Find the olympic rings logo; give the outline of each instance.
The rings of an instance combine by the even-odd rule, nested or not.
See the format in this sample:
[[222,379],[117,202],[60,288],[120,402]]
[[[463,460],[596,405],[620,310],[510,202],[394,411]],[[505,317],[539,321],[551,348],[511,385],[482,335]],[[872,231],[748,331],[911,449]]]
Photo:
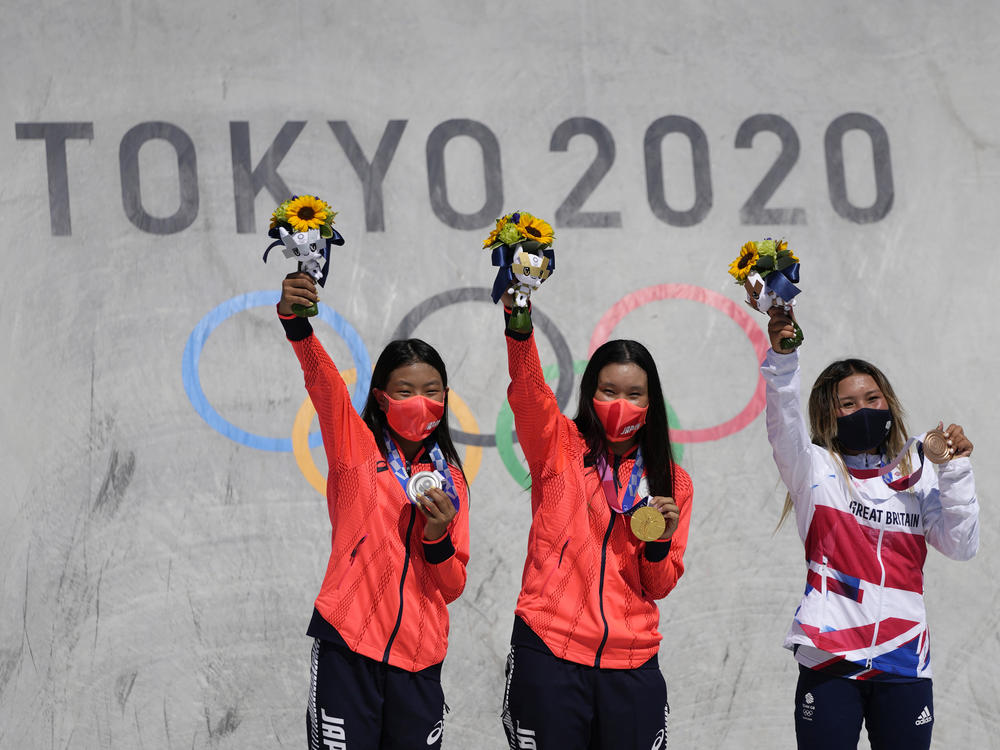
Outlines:
[[[277,291],[260,291],[234,297],[211,310],[194,328],[187,341],[182,360],[182,377],[186,393],[197,414],[211,427],[232,441],[260,450],[292,453],[303,476],[324,497],[326,481],[314,461],[310,450],[323,444],[321,434],[308,432],[316,412],[307,396],[297,412],[290,438],[268,437],[245,431],[223,418],[207,400],[200,382],[200,355],[210,334],[226,319],[251,308],[276,305],[280,296]],[[747,336],[760,362],[770,345],[761,328],[744,308],[720,294],[701,287],[684,284],[663,284],[636,290],[624,296],[603,315],[591,335],[588,355],[609,338],[612,331],[631,311],[657,300],[681,299],[699,302],[725,313]],[[449,408],[460,429],[451,430],[454,442],[468,446],[463,461],[470,485],[481,467],[483,446],[495,446],[507,470],[520,486],[528,487],[528,472],[514,451],[513,416],[506,399],[498,413],[493,434],[481,434],[476,419],[454,388],[449,389]],[[573,360],[567,341],[552,320],[535,305],[531,316],[536,329],[548,339],[558,361],[544,368],[546,381],[555,381],[553,388],[560,409],[565,409],[573,392],[574,374],[582,373],[587,360]],[[353,385],[352,403],[359,412],[367,399],[372,367],[370,355],[358,332],[338,313],[321,302],[318,317],[329,325],[347,344],[355,367],[340,371],[349,387]],[[718,440],[745,428],[765,407],[765,384],[760,374],[751,400],[734,418],[711,427],[692,430],[679,430],[677,416],[668,402],[667,407],[676,460],[681,461],[683,444]],[[488,287],[468,287],[445,291],[420,302],[402,318],[391,339],[409,338],[420,322],[431,313],[452,304],[471,301],[492,303]]]

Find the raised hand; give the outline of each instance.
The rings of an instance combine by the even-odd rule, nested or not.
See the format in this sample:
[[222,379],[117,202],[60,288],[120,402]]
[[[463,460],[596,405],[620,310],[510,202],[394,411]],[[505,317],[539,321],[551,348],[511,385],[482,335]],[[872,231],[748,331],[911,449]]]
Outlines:
[[293,314],[292,304],[307,307],[319,301],[315,283],[311,276],[303,272],[294,272],[287,275],[282,283],[282,293],[278,305],[278,313],[287,316]]

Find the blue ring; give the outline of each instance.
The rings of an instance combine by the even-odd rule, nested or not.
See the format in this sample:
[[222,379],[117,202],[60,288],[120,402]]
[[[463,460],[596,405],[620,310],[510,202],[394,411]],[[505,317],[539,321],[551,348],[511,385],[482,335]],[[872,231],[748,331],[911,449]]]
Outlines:
[[[235,297],[215,307],[195,326],[186,344],[182,361],[182,378],[187,395],[197,413],[216,431],[236,442],[255,449],[279,452],[293,452],[292,438],[274,438],[262,436],[242,430],[226,420],[210,405],[201,387],[199,369],[200,356],[207,338],[218,325],[233,315],[254,307],[275,306],[280,298],[280,292],[274,290],[249,293]],[[360,412],[366,401],[371,379],[371,363],[368,351],[356,330],[338,313],[320,302],[318,317],[331,326],[347,344],[356,368],[357,376],[352,402],[356,410]],[[322,444],[322,436],[318,431],[309,436],[309,444],[312,449]]]

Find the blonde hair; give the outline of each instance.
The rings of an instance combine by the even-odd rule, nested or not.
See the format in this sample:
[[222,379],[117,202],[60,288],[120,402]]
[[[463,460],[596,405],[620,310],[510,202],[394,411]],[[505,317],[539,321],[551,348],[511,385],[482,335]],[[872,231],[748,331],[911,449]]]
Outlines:
[[[892,419],[890,431],[886,439],[877,449],[888,458],[895,457],[903,448],[907,439],[907,431],[903,417],[904,411],[887,377],[875,365],[860,359],[851,358],[833,362],[822,371],[814,383],[809,396],[808,407],[810,433],[813,444],[824,448],[834,456],[841,469],[841,478],[846,482],[847,470],[843,460],[843,447],[837,438],[837,420],[839,405],[837,390],[840,381],[852,375],[859,374],[871,376],[884,397]],[[793,507],[791,496],[788,492],[776,530],[781,527]],[[900,465],[900,471],[904,474],[909,474],[911,470],[910,458],[906,455]]]

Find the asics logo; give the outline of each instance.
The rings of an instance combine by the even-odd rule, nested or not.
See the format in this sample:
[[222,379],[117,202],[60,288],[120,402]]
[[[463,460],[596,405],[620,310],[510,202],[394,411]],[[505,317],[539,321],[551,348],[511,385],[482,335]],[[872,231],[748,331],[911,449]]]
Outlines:
[[443,733],[443,719],[436,724],[426,739],[426,744],[430,746],[434,745],[441,737]]

